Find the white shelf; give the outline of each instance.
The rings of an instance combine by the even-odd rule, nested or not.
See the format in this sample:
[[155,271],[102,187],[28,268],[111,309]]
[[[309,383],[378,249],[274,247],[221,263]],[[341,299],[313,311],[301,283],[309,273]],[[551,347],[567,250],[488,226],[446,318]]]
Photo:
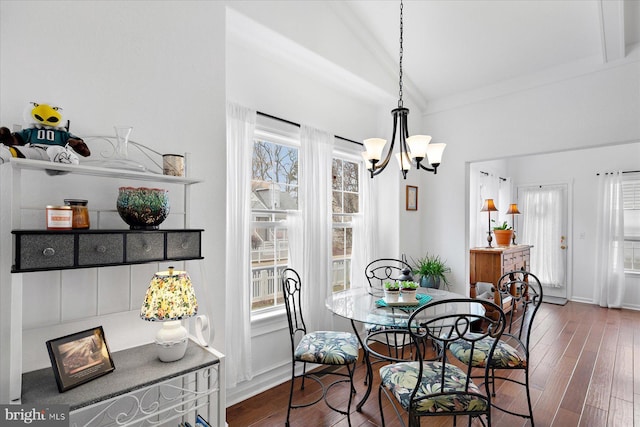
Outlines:
[[143,181],[153,181],[189,185],[202,182],[202,180],[183,177],[178,177],[146,172],[140,172],[122,169],[115,169],[91,166],[55,163],[46,161],[16,158],[11,158],[10,163],[16,168],[28,170],[39,170],[57,173],[69,173],[110,178],[118,178],[131,179]]

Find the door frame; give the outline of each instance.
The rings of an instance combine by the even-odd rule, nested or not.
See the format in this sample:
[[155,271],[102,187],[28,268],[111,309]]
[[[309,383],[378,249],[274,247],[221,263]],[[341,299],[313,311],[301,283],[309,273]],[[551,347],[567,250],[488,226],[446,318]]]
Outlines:
[[[566,274],[566,283],[564,296],[548,295],[552,297],[568,300],[572,300],[573,292],[573,247],[574,243],[573,232],[573,180],[568,181],[556,181],[538,182],[518,184],[515,185],[516,198],[520,204],[519,193],[520,188],[528,187],[549,186],[557,186],[562,185],[566,186],[566,219],[566,264],[565,268]],[[519,231],[521,229],[522,221],[518,216],[516,220]]]

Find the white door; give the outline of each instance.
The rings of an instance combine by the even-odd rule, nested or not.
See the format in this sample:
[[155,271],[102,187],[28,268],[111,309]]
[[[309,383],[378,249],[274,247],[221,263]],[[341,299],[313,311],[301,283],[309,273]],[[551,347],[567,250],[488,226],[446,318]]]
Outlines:
[[553,302],[565,303],[568,295],[568,272],[567,268],[568,238],[568,184],[555,184],[551,185],[534,185],[518,187],[518,203],[521,214],[519,220],[518,243],[531,245],[530,271],[538,277],[544,287],[544,296],[546,301]]

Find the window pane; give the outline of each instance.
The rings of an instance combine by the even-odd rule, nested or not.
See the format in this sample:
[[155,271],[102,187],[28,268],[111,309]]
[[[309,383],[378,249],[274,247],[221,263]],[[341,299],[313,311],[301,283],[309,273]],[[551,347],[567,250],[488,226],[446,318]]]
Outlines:
[[359,212],[359,195],[356,193],[344,193],[344,213],[355,213]]
[[287,267],[288,259],[288,240],[286,228],[276,226],[263,226],[257,225],[252,228],[251,239],[251,248],[252,298],[252,310],[268,308],[282,303],[282,295],[280,287],[280,272]]
[[335,213],[343,213],[343,206],[342,195],[343,193],[339,191],[333,191],[332,196],[333,199],[332,204],[332,212]]
[[359,180],[358,182],[359,174],[359,165],[353,162],[343,161],[343,171],[344,191],[355,192],[357,193],[359,190]]
[[297,179],[298,169],[298,149],[266,141],[256,140],[254,146],[252,168],[252,205],[254,209],[297,209],[298,203],[298,183]]
[[342,160],[338,159],[333,159],[332,166],[332,188],[335,190],[342,190]]

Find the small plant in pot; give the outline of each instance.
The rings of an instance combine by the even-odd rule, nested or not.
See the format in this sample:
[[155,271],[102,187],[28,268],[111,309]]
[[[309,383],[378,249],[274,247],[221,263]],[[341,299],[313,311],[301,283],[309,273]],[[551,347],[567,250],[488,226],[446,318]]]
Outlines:
[[412,281],[403,281],[400,283],[401,287],[401,292],[403,300],[409,300],[416,298],[417,289],[421,286],[417,283]]
[[493,219],[492,221],[494,224],[493,230],[496,240],[496,245],[505,247],[503,246],[509,247],[512,239],[513,233],[512,227],[505,221],[499,226]]
[[399,298],[400,292],[400,284],[396,282],[384,282],[384,297],[387,302],[397,302]]
[[448,289],[449,283],[445,273],[451,273],[451,269],[447,266],[446,261],[443,261],[439,256],[426,254],[426,256],[413,261],[414,266],[413,273],[421,276],[420,286],[423,287],[439,289],[442,282]]

